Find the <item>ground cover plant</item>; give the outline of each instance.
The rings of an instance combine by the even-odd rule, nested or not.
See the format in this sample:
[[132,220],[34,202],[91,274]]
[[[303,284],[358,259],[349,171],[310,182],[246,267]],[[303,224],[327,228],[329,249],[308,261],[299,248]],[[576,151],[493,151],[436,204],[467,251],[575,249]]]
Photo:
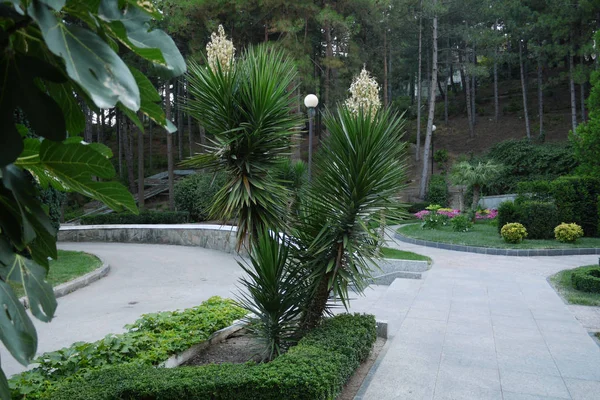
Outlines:
[[423,255],[412,252],[396,249],[387,247],[383,247],[380,249],[381,257],[383,258],[404,260],[419,261],[426,261],[431,262],[431,258]]
[[399,228],[397,232],[403,236],[411,238],[431,241],[436,242],[473,246],[512,249],[559,249],[582,248],[600,248],[600,238],[590,238],[584,237],[573,243],[562,243],[555,240],[526,240],[517,244],[506,243],[499,234],[498,229],[494,224],[483,222],[476,222],[468,232],[457,232],[453,231],[451,226],[447,226],[432,230],[423,230],[419,224],[410,224]]
[[[100,259],[93,255],[82,252],[74,251],[58,250],[58,259],[50,261],[50,270],[45,280],[53,287],[76,278],[92,271],[100,267],[102,263]],[[21,297],[25,294],[23,288],[15,282],[10,282],[17,297]]]
[[306,335],[297,345],[270,363],[252,364],[227,364],[167,369],[129,364],[101,369],[62,384],[45,399],[60,400],[103,400],[123,398],[145,400],[192,400],[199,399],[232,400],[325,400],[334,399],[340,392],[344,384],[362,361],[366,359],[376,339],[375,317],[367,315],[353,315],[343,314],[324,320],[321,325]]
[[71,379],[76,376],[83,376],[92,371],[111,365],[133,363],[137,365],[157,365],[165,360],[171,355],[185,350],[195,344],[206,340],[213,332],[231,325],[233,321],[244,316],[247,312],[234,304],[232,300],[213,297],[198,306],[185,310],[144,315],[132,324],[126,326],[127,332],[120,334],[111,334],[96,342],[78,342],[64,349],[42,354],[34,362],[39,364],[31,370],[17,375],[10,379],[13,399],[33,399],[42,398],[53,392],[56,385],[62,381]]
[[574,273],[585,272],[594,269],[598,269],[598,265],[590,265],[568,270],[564,270],[559,272],[551,277],[550,276],[550,281],[559,294],[570,304],[574,304],[590,306],[600,306],[600,293],[589,292],[578,290],[574,285],[572,277]]

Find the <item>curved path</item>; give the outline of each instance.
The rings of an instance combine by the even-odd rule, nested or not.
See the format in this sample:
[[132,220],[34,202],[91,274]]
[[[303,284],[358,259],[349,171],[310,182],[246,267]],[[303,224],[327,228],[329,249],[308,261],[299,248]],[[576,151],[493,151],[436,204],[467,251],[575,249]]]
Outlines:
[[390,239],[389,246],[428,255],[434,260],[433,267],[421,281],[397,280],[386,290],[379,288],[369,293],[366,299],[358,301],[355,311],[372,311],[380,318],[389,319],[390,339],[376,365],[362,387],[357,399],[408,399],[413,400],[428,399],[478,400],[495,399],[511,400],[568,399],[584,400],[600,398],[600,348],[548,283],[547,277],[563,269],[598,263],[598,256],[540,257],[508,257],[463,253],[413,245]]
[[[241,271],[233,255],[197,247],[160,245],[104,243],[59,243],[59,249],[85,251],[98,255],[111,265],[111,271],[106,277],[86,287],[59,299],[55,318],[48,325],[33,318],[38,334],[38,352],[53,351],[69,345],[76,341],[95,341],[110,333],[122,333],[124,325],[135,321],[141,314],[192,307],[213,296],[231,297],[236,290],[235,286]],[[8,377],[25,369],[10,356],[4,347],[0,347],[2,367]]]

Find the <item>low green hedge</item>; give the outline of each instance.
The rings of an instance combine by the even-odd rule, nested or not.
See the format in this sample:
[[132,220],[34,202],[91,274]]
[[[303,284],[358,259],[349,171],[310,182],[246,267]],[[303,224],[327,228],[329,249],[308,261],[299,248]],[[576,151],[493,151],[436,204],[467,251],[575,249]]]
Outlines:
[[212,297],[199,306],[181,311],[163,312],[144,315],[134,323],[125,327],[127,331],[122,334],[111,334],[96,342],[79,342],[57,351],[45,353],[32,362],[40,364],[33,369],[14,376],[10,381],[13,399],[39,399],[47,392],[51,392],[56,384],[76,376],[85,375],[91,371],[110,365],[125,363],[133,363],[145,365],[157,365],[175,354],[185,350],[193,345],[206,340],[216,331],[231,325],[233,321],[244,316],[246,311],[236,306],[232,300]]
[[366,359],[376,339],[375,320],[373,316],[342,314],[326,320],[322,325],[311,332],[285,354],[267,364],[227,364],[169,369],[135,365],[124,365],[106,368],[77,378],[60,386],[46,398],[54,400],[111,400],[115,399],[142,400],[226,400],[261,400],[304,399],[308,400],[333,399],[339,394],[344,384],[361,362]]
[[561,222],[559,218],[559,211],[556,205],[551,202],[523,200],[517,202],[513,202],[509,201],[501,203],[498,208],[498,224],[499,232],[506,223],[519,223],[525,226],[528,234],[527,239],[554,239],[554,228]]
[[445,208],[448,204],[449,196],[448,184],[447,184],[445,175],[432,175],[430,178],[426,199],[430,204],[438,204]]
[[577,290],[588,292],[596,293],[600,293],[600,267],[593,267],[580,269],[573,271],[571,277],[573,285]]
[[95,215],[85,216],[81,217],[81,225],[95,225],[118,224],[178,224],[187,223],[189,220],[189,213],[177,211],[155,212],[146,211],[138,214],[126,213],[115,213]]

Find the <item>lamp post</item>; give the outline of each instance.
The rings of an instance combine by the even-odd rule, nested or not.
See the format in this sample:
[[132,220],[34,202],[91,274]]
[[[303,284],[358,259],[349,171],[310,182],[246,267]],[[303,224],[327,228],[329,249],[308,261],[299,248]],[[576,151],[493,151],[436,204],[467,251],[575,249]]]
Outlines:
[[434,125],[432,125],[432,129],[431,146],[432,146],[431,153],[431,175],[433,175],[434,161],[434,137],[435,137],[434,133],[436,130],[436,126]]
[[316,111],[315,109],[318,104],[318,100],[317,96],[313,94],[309,94],[304,98],[304,103],[308,110],[309,124],[309,137],[308,160],[308,178],[310,182],[312,174],[312,169],[311,171],[312,163],[313,139],[313,122]]

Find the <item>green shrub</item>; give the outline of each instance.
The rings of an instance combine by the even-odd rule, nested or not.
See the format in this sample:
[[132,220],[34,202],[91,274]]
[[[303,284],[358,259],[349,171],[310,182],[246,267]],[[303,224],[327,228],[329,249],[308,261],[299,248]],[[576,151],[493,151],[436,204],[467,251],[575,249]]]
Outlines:
[[572,272],[571,278],[574,287],[578,290],[587,292],[600,293],[600,267],[593,266],[595,267],[577,269],[577,270]]
[[592,237],[598,235],[598,197],[600,194],[600,177],[565,176],[557,179],[551,183],[552,189],[552,193],[555,203],[558,208],[561,221],[569,221],[580,225],[583,229],[585,236]]
[[190,215],[186,212],[163,211],[159,212],[146,211],[138,214],[138,215],[130,213],[117,213],[83,216],[80,220],[82,225],[95,225],[118,224],[178,224],[187,223]]
[[517,222],[512,222],[512,223],[504,225],[500,231],[500,234],[506,243],[521,243],[527,236],[527,229],[522,225]]
[[213,199],[216,193],[225,185],[226,181],[225,175],[221,173],[215,174],[198,173],[185,178],[177,183],[174,189],[175,203],[177,210],[188,212],[192,221],[198,222],[207,220],[209,217],[209,210],[213,203]]
[[110,399],[183,400],[211,399],[216,400],[264,400],[299,399],[314,400],[335,398],[356,368],[368,355],[376,338],[375,320],[373,316],[342,314],[326,320],[322,325],[311,332],[285,354],[269,363],[257,364],[228,364],[178,368],[172,369],[127,365],[106,368],[64,383],[46,398],[54,400],[106,400]]
[[536,144],[526,139],[521,140],[507,140],[493,146],[487,154],[483,156],[483,160],[492,160],[505,166],[503,173],[498,177],[487,182],[484,189],[484,195],[495,195],[516,192],[518,182],[538,180],[552,180],[562,176],[571,174],[578,165],[571,146],[562,144],[547,143],[543,144]]
[[520,203],[526,201],[540,201],[547,202],[553,200],[552,191],[552,185],[551,181],[545,180],[537,180],[535,181],[529,181],[519,182],[517,185],[517,197],[515,202]]
[[438,210],[442,208],[439,204],[432,204],[425,208],[430,212],[424,216],[423,215],[422,221],[423,221],[421,225],[422,229],[436,229],[440,227],[448,224],[449,218],[447,215],[438,213]]
[[467,232],[473,226],[472,219],[469,219],[467,216],[463,215],[459,215],[450,220],[450,221],[453,231],[460,232]]
[[600,196],[598,196],[597,203],[597,210],[598,220],[597,233],[600,232]]
[[583,237],[584,233],[582,229],[579,225],[573,223],[569,224],[565,223],[561,223],[563,224],[558,225],[554,230],[556,240],[566,243],[571,243],[582,237]]
[[526,227],[529,239],[554,239],[554,229],[560,222],[558,210],[555,203],[535,201],[528,201],[517,204],[517,221]]
[[39,364],[35,368],[12,377],[10,383],[13,390],[13,399],[38,399],[44,392],[52,390],[55,385],[66,378],[82,374],[109,365],[132,362],[137,364],[156,365],[164,361],[170,356],[187,349],[193,345],[208,339],[213,332],[231,325],[233,321],[244,316],[246,312],[233,304],[232,300],[212,297],[199,306],[181,311],[165,312],[144,315],[134,323],[125,327],[127,331],[122,334],[111,334],[96,342],[79,342],[57,351],[45,353],[32,362]]
[[447,164],[449,159],[448,155],[448,151],[445,149],[439,149],[434,152],[433,157],[434,161],[435,161],[439,169],[444,174],[447,170]]
[[420,203],[413,203],[408,205],[407,210],[408,213],[413,214],[424,210],[428,207],[430,203],[428,202],[424,202]]
[[502,227],[508,223],[518,222],[519,220],[517,211],[517,207],[515,203],[511,201],[506,201],[501,203],[498,207],[498,218],[497,216],[498,224],[498,233],[500,233]]
[[449,193],[445,175],[432,175],[430,179],[427,193],[426,200],[432,203],[441,205],[442,207],[446,207],[448,204]]

